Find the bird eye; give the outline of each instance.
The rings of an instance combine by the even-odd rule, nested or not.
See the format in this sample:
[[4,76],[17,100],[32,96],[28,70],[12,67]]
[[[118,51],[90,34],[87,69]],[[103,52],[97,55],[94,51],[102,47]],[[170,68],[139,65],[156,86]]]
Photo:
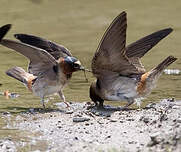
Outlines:
[[74,64],[74,68],[77,68],[81,66],[78,64]]

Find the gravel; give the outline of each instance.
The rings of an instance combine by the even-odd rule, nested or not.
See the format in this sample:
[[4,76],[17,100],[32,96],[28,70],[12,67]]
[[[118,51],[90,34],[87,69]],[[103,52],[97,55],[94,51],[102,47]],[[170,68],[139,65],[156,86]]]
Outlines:
[[[134,109],[122,110],[118,107],[105,106],[105,109],[90,108],[88,104],[84,103],[77,103],[71,104],[71,109],[65,109],[62,103],[57,104],[58,110],[52,110],[50,109],[45,112],[38,111],[30,109],[31,112],[20,114],[12,127],[31,132],[40,136],[32,137],[32,139],[36,141],[46,140],[47,146],[46,151],[77,152],[79,151],[84,152],[101,151],[110,152],[115,151],[138,152],[162,151],[160,152],[170,151],[179,152],[181,148],[181,101],[176,101],[165,99],[156,104],[150,104],[140,110]],[[39,150],[37,146],[37,151]]]

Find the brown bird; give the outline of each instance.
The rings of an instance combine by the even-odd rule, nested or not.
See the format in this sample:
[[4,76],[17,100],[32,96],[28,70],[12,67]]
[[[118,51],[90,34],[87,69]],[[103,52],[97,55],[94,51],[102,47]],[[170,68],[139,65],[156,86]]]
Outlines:
[[25,72],[25,70],[19,67],[14,67],[6,71],[6,74],[20,81],[35,95],[41,97],[41,103],[45,109],[44,100],[45,96],[55,93],[58,93],[60,97],[67,106],[69,106],[65,99],[64,95],[62,91],[65,85],[67,84],[71,77],[73,72],[81,70],[85,70],[84,69],[79,60],[72,56],[68,49],[60,45],[54,43],[48,40],[38,37],[30,35],[22,34],[15,34],[16,38],[22,42],[12,41],[14,40],[2,39],[12,26],[8,23],[0,28],[0,44],[14,50],[28,58],[30,61],[28,68],[28,72]]
[[93,82],[90,87],[90,97],[93,102],[100,107],[103,107],[104,100],[113,101],[121,101],[123,100],[128,102],[125,107],[129,107],[132,103],[137,102],[138,106],[140,106],[140,102],[142,98],[150,94],[152,89],[155,88],[156,83],[165,68],[175,61],[177,58],[170,56],[168,57],[158,65],[150,71],[146,72],[143,66],[140,61],[140,58],[144,56],[147,52],[161,40],[173,31],[171,28],[164,29],[151,34],[131,44],[126,47],[126,33],[127,23],[126,12],[123,12],[115,18],[106,31],[104,35],[92,60],[92,69],[93,75],[97,78],[96,82]]

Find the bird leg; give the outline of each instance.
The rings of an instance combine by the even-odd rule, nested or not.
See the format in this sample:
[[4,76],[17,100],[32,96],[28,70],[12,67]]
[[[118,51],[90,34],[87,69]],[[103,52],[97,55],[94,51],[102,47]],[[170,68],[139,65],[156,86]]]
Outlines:
[[105,101],[99,101],[99,103],[98,107],[100,108],[104,108],[103,103]]
[[44,109],[45,109],[44,98],[43,96],[41,99],[41,104],[42,104]]
[[66,105],[68,109],[68,107],[70,107],[69,103],[67,101],[66,103],[65,97],[62,91],[60,90],[58,93],[60,97]]
[[134,99],[132,99],[130,100],[129,98],[128,103],[122,108],[126,109],[131,105],[134,103]]

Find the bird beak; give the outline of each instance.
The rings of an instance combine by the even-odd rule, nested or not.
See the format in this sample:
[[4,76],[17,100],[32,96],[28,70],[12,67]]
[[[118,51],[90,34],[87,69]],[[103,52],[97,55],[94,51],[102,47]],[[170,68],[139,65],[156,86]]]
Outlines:
[[82,66],[81,65],[79,69],[83,71],[85,71],[85,68]]

